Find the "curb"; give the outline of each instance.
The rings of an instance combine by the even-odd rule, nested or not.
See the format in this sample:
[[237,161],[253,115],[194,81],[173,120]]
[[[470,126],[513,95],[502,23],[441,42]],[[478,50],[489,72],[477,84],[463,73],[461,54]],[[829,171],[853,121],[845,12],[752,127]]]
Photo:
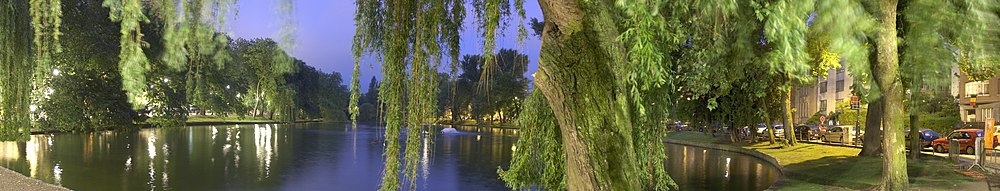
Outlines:
[[778,161],[778,160],[771,156],[758,151],[730,145],[720,144],[704,143],[687,141],[667,139],[663,139],[665,143],[675,144],[698,147],[720,150],[748,155],[762,160],[770,164],[778,169],[780,174],[783,176],[785,172],[782,165]]

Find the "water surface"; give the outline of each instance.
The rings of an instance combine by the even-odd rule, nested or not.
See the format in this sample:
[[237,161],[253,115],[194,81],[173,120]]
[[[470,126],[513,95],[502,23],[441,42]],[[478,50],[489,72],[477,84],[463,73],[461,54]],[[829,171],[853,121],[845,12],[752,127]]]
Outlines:
[[[126,190],[377,190],[382,171],[384,148],[381,129],[363,124],[353,131],[347,123],[311,123],[294,125],[263,125],[205,126],[41,135],[32,135],[30,142],[0,142],[0,165],[31,177],[76,190],[98,190],[103,191]],[[420,150],[422,157],[415,186],[420,190],[509,190],[497,176],[497,167],[507,169],[518,130],[480,127],[455,127],[464,133],[456,135],[438,134],[440,127],[434,127],[433,142],[424,142]],[[777,169],[755,158],[735,153],[676,145],[667,145],[668,171],[683,190],[761,190],[768,187],[777,177]]]
[[[282,125],[203,126],[69,134],[33,135],[29,142],[0,144],[0,165],[34,178],[76,190],[330,190],[377,190],[383,167],[383,151],[382,132],[372,126],[360,125],[356,131],[351,129],[349,124],[329,123]],[[472,132],[456,136],[436,134],[434,144],[424,144],[421,153],[427,159],[419,162],[426,167],[418,170],[420,175],[416,184],[419,190],[502,190],[506,188],[496,174],[498,166],[508,166],[511,156],[511,147],[516,140],[516,129],[458,127],[462,131]]]

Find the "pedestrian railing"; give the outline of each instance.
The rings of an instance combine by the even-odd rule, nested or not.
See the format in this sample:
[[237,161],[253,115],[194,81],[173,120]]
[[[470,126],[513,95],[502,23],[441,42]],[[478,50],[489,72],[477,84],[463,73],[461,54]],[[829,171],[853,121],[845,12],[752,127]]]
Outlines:
[[994,172],[1000,172],[1000,149],[988,148],[984,148],[984,151],[981,156],[982,157],[981,162],[982,162],[982,166],[986,168],[990,168]]

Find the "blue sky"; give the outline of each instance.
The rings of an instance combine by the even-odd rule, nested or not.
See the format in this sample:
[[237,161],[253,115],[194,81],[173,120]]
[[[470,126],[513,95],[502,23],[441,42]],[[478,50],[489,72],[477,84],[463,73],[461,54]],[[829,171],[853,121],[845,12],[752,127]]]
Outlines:
[[[294,18],[297,26],[295,35],[296,46],[291,55],[324,72],[339,72],[344,78],[345,83],[349,82],[353,64],[351,56],[351,42],[355,29],[353,20],[355,7],[353,0],[296,0]],[[228,33],[235,38],[271,38],[276,40],[283,22],[276,16],[278,1],[238,1],[237,15],[227,23]],[[540,47],[540,40],[536,37],[530,36],[521,48],[517,43],[516,26],[517,18],[513,18],[511,25],[497,41],[498,47],[516,49],[528,55],[530,59],[527,76],[537,71],[537,60]],[[464,30],[461,37],[461,54],[481,54],[483,40],[476,28],[474,13],[472,5],[466,5],[467,16]],[[362,60],[361,83],[362,92],[367,91],[368,84],[372,76],[379,76],[380,65],[372,59]],[[541,12],[537,0],[527,0],[524,5],[526,13],[525,26],[530,32],[531,28],[527,24],[533,17],[541,20]],[[442,63],[440,71],[448,72],[448,63]]]

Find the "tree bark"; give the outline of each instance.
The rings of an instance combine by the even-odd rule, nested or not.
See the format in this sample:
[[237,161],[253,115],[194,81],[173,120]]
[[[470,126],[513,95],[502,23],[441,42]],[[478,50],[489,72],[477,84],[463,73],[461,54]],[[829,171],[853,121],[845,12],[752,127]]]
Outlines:
[[882,128],[883,100],[880,98],[873,101],[868,104],[868,112],[866,115],[866,123],[864,131],[865,133],[863,146],[859,156],[878,156],[882,151],[882,138],[881,134]]
[[786,141],[789,146],[795,146],[797,142],[795,134],[794,121],[793,121],[791,97],[791,86],[786,88],[784,95],[784,105],[783,114],[784,130]]
[[920,156],[920,151],[922,150],[920,129],[918,125],[919,118],[917,114],[912,113],[909,115],[910,119],[910,130],[909,134],[910,140],[910,151],[909,155],[910,159],[918,159]]
[[879,5],[880,9],[877,17],[880,23],[877,35],[877,65],[875,79],[883,94],[884,103],[883,150],[883,174],[882,181],[877,190],[906,190],[908,186],[908,178],[904,142],[904,133],[902,133],[902,121],[898,120],[903,114],[903,89],[898,74],[898,48],[896,22],[898,0],[880,0]]
[[542,46],[539,61],[539,71],[535,73],[536,85],[546,97],[559,125],[566,154],[566,170],[568,190],[640,190],[643,180],[633,179],[638,175],[631,172],[639,172],[631,135],[632,128],[628,118],[629,113],[623,110],[621,97],[615,96],[617,85],[611,66],[624,62],[624,48],[616,45],[615,39],[618,35],[618,30],[610,17],[618,16],[608,12],[615,6],[607,1],[587,2],[583,3],[571,0],[543,0],[539,2],[544,16],[545,24],[542,36]]
[[770,145],[776,144],[775,143],[775,138],[776,140],[774,129],[771,118],[768,116],[766,117],[765,126],[768,131],[769,137],[769,141]]

